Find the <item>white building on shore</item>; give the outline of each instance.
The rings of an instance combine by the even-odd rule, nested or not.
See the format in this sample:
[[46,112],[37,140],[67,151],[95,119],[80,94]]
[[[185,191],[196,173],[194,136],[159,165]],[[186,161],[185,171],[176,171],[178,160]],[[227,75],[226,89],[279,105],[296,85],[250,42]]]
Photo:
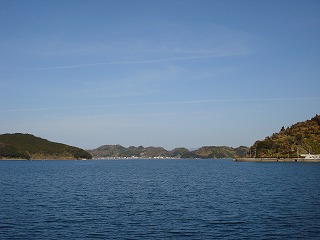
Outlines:
[[301,154],[300,156],[306,159],[315,159],[313,160],[317,159],[320,159],[320,154],[315,155],[313,154],[309,154],[311,153],[307,154]]

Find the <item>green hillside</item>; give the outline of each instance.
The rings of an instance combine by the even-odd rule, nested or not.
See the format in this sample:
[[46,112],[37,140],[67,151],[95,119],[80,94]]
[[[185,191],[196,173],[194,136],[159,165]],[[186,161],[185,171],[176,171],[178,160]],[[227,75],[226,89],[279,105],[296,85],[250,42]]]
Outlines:
[[286,128],[282,127],[279,132],[267,137],[263,140],[257,141],[254,144],[250,149],[250,153],[251,157],[262,157],[260,158],[269,157],[283,158],[286,157],[298,157],[299,154],[307,153],[316,154],[320,154],[320,117],[318,114],[310,120],[299,122],[291,126]]
[[244,157],[249,148],[242,146],[235,148],[224,146],[204,146],[193,152],[196,155],[202,158],[229,158]]
[[16,134],[4,134],[0,135],[0,158],[5,158],[12,159],[16,158],[27,159],[91,159],[92,157],[89,153],[82,149],[75,147],[69,146],[64,144],[52,142],[45,139],[40,138],[30,134],[14,133]]

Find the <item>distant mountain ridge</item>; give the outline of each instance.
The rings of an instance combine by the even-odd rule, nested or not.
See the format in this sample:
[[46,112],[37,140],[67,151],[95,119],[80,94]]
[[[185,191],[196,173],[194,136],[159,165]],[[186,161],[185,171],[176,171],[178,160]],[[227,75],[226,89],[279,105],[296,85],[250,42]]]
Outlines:
[[140,147],[131,146],[126,148],[120,145],[104,145],[92,150],[85,150],[60,143],[51,142],[45,139],[40,138],[30,134],[14,133],[16,134],[4,134],[0,135],[0,159],[79,159],[83,158],[87,159],[96,158],[110,158],[114,157],[121,158],[127,157],[128,158],[134,157],[141,158],[155,158],[159,157],[164,158],[239,158],[247,157],[268,158],[292,158],[297,157],[301,154],[311,153],[312,154],[320,154],[320,116],[316,115],[312,119],[297,123],[287,128],[282,127],[280,131],[271,135],[262,140],[258,140],[249,148],[242,146],[235,148],[224,146],[204,146],[198,149],[191,151],[183,147],[174,149],[169,151],[161,147],[148,147],[138,146]]
[[11,159],[91,159],[92,157],[88,152],[82,149],[64,144],[60,143],[52,142],[30,134],[14,133],[16,134],[0,134],[0,158]]
[[303,122],[299,122],[291,126],[286,128],[282,127],[280,131],[271,135],[267,137],[263,140],[256,141],[250,149],[249,155],[250,157],[267,158],[276,158],[295,157],[299,157],[299,154],[304,154],[308,153],[315,154],[320,154],[320,116],[316,114],[316,116],[309,120]]
[[200,148],[194,151],[190,151],[183,147],[174,149],[170,151],[167,150],[162,147],[148,147],[138,146],[140,147],[131,146],[127,148],[120,145],[104,145],[92,150],[86,150],[95,158],[110,158],[115,157],[119,158],[123,157],[154,158],[158,157],[169,158],[225,158],[244,157],[249,148],[243,146],[236,148],[228,147],[224,146],[220,147],[214,146],[209,146]]

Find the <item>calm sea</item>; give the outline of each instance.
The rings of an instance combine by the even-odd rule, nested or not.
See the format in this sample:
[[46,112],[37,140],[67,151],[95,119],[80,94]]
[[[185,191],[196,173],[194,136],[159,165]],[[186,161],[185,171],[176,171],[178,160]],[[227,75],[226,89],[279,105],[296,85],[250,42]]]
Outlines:
[[320,163],[257,163],[233,162],[229,160],[125,160],[103,161],[93,160],[89,161],[0,161],[0,239],[146,239],[320,239]]

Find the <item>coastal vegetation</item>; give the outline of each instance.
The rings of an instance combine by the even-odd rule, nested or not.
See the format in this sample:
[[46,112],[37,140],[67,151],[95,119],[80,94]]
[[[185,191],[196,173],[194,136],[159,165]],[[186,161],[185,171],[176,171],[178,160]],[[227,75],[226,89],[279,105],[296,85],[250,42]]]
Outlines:
[[82,149],[64,144],[60,143],[52,142],[30,134],[14,133],[16,134],[4,134],[0,135],[0,159],[64,159],[91,159],[92,157],[88,152]]
[[308,153],[313,154],[320,154],[320,116],[316,114],[316,116],[309,120],[303,122],[299,122],[291,126],[286,128],[282,127],[278,133],[275,133],[270,136],[268,136],[263,140],[256,141],[250,149],[248,153],[248,157],[267,158],[286,158],[299,157],[300,154],[304,154]]

